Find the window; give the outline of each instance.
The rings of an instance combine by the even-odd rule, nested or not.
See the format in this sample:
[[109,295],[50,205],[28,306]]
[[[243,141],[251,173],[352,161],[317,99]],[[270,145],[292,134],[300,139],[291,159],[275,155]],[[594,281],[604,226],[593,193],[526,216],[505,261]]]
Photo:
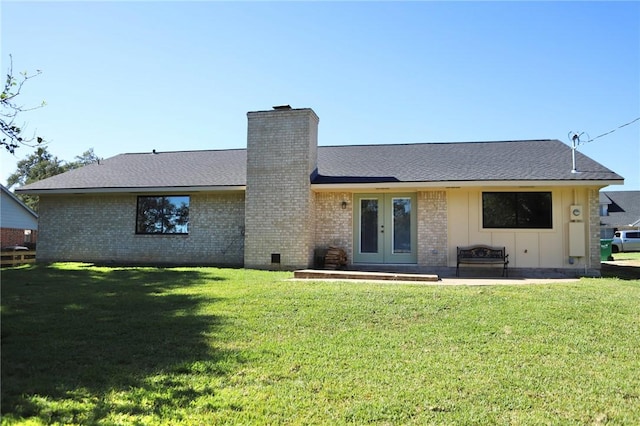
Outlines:
[[532,229],[552,229],[552,201],[551,192],[483,192],[482,196],[483,228],[509,228]]
[[600,204],[600,216],[609,216],[608,209],[608,205],[606,204]]
[[189,230],[189,196],[139,196],[137,200],[136,234],[188,234]]

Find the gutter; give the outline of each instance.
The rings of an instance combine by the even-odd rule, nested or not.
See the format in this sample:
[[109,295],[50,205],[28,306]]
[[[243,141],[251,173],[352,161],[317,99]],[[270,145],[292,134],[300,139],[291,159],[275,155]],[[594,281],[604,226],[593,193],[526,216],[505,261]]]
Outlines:
[[611,185],[624,185],[624,180],[563,180],[559,181],[553,180],[531,181],[525,181],[514,180],[510,181],[447,181],[425,182],[385,182],[363,183],[335,183],[311,184],[312,189],[317,191],[352,190],[380,190],[403,189],[433,188],[448,189],[452,189],[476,187],[515,187],[523,188],[550,187],[593,187],[591,186],[605,187]]
[[234,186],[185,186],[163,187],[124,187],[102,188],[63,188],[41,189],[24,189],[16,188],[16,192],[35,195],[64,194],[74,194],[78,195],[82,194],[127,193],[143,194],[154,193],[160,193],[164,194],[168,193],[201,192],[233,192],[246,191],[246,186],[242,185]]
[[[429,188],[452,189],[478,187],[508,187],[533,188],[542,186],[547,187],[591,187],[596,186],[601,188],[611,185],[624,185],[624,180],[544,180],[538,181],[512,180],[510,181],[445,181],[423,182],[378,182],[356,183],[329,183],[317,184],[311,183],[311,189],[315,191],[364,191],[402,189],[406,190],[411,189]],[[212,186],[176,186],[132,187],[54,188],[49,189],[39,188],[29,189],[15,188],[16,192],[35,195],[62,194],[89,194],[120,193],[133,193],[138,194],[145,193],[216,192],[246,192],[246,185],[214,185]]]

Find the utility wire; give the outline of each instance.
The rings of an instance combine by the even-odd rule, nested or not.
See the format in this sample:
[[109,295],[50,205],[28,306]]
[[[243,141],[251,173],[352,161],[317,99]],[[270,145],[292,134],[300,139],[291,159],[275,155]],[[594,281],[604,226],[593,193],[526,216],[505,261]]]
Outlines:
[[624,124],[623,124],[614,129],[607,132],[599,135],[591,139],[588,134],[586,134],[588,138],[584,143],[579,138],[587,132],[569,132],[568,136],[572,144],[572,173],[579,173],[576,168],[576,162],[575,153],[578,146],[584,144],[591,142],[597,139],[610,134],[614,132],[619,129],[634,123],[640,120],[640,117],[639,117],[629,122]]
[[640,120],[640,117],[637,118],[627,123],[621,125],[614,129],[602,134],[588,140],[584,142],[580,142],[581,144],[585,144],[593,141],[597,139],[610,134],[621,128],[622,128]]

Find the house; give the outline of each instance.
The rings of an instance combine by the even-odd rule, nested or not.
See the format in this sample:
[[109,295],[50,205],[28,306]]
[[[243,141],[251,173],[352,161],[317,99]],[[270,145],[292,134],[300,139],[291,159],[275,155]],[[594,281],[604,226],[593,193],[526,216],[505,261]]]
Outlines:
[[13,246],[34,246],[37,240],[38,220],[38,215],[4,186],[0,185],[1,194],[0,205],[0,244],[2,247]]
[[447,275],[456,265],[456,247],[480,243],[506,247],[511,269],[600,273],[599,189],[624,182],[622,177],[577,151],[577,173],[572,172],[572,148],[557,140],[345,146],[317,146],[318,117],[312,109],[283,107],[248,113],[247,149],[139,153],[123,154],[22,187],[19,192],[39,195],[40,231],[38,261],[67,261],[236,265],[264,269],[292,269],[312,267],[316,250],[332,246],[345,249],[350,267],[406,266]]
[[612,238],[614,230],[636,229],[640,229],[640,191],[600,191],[600,212],[601,234],[603,238]]

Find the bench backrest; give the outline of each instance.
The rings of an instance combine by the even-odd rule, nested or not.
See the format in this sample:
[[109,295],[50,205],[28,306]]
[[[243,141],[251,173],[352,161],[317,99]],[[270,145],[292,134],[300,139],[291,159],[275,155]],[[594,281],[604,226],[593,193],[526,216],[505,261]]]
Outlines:
[[492,247],[484,245],[477,245],[475,246],[461,247],[457,247],[457,254],[458,258],[476,258],[499,259],[504,259],[505,255],[505,248],[496,247]]

